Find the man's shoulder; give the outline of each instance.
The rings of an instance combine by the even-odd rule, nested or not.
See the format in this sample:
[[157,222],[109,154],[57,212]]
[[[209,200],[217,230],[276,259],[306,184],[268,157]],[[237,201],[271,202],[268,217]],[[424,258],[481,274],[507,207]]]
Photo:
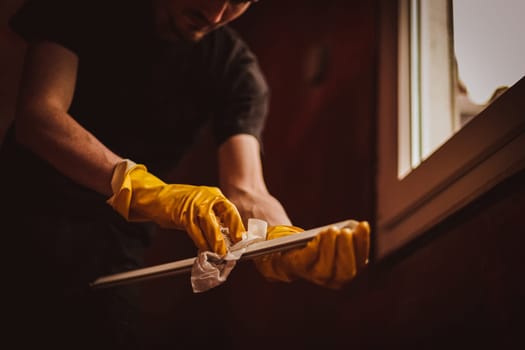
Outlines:
[[217,30],[217,34],[218,33],[228,39],[234,41],[243,41],[239,32],[232,27],[228,25],[225,25]]
[[246,43],[241,36],[238,31],[231,27],[226,25],[217,29],[213,32],[209,34],[205,38],[205,45],[213,46],[219,48],[223,50],[233,50],[239,47],[247,47]]

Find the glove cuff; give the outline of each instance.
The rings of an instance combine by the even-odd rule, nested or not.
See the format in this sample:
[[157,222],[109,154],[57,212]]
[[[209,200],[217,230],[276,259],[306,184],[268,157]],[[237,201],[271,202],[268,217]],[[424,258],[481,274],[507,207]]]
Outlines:
[[125,178],[126,174],[138,164],[128,159],[125,159],[118,163],[115,167],[113,171],[111,182],[112,191],[114,196],[121,188]]
[[125,159],[116,165],[112,175],[111,184],[113,194],[107,201],[107,203],[120,213],[124,218],[129,219],[129,213],[131,204],[132,188],[131,180],[128,175],[131,170],[139,167],[147,171],[146,167],[143,165],[138,165],[134,162],[128,159]]
[[292,274],[289,270],[283,267],[283,264],[281,252],[278,252],[253,259],[256,267],[260,274],[265,278],[270,281],[291,282],[298,278]]

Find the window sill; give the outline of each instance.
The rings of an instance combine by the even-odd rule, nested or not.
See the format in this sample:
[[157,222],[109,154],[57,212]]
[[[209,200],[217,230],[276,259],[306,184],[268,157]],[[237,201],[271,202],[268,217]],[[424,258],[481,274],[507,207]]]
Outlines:
[[518,82],[484,110],[420,165],[403,179],[398,179],[397,170],[392,161],[383,161],[387,159],[397,159],[396,135],[390,131],[392,117],[390,113],[380,114],[379,161],[378,181],[376,258],[380,258],[394,251],[440,222],[510,176],[525,168],[525,77]]

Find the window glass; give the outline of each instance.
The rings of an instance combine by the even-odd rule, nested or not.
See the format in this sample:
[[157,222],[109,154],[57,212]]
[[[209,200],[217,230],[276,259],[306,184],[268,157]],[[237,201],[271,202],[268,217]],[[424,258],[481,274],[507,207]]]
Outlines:
[[400,57],[399,147],[399,158],[398,177],[402,178],[427,158],[488,105],[525,75],[525,45],[522,37],[525,32],[525,22],[521,18],[525,11],[525,0],[411,0],[400,2],[400,28],[407,28],[400,34],[408,37],[404,42],[401,38]]
[[458,71],[458,89],[456,101],[460,128],[477,113],[525,75],[525,40],[523,36],[525,32],[525,22],[523,18],[525,11],[525,1],[521,0],[453,0],[453,22],[454,48]]

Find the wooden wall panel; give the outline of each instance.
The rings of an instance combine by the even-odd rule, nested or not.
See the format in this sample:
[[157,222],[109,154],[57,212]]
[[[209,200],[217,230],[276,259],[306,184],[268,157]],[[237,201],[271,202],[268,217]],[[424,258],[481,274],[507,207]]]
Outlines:
[[[353,1],[289,1],[276,3],[267,1],[257,4],[235,24],[258,56],[272,91],[271,107],[264,139],[264,165],[270,189],[285,205],[295,225],[308,228],[348,218],[370,219],[372,208],[374,145],[374,119],[376,44],[376,22],[374,2]],[[316,52],[325,53],[325,73],[317,84],[308,80],[308,67],[315,67]]]

